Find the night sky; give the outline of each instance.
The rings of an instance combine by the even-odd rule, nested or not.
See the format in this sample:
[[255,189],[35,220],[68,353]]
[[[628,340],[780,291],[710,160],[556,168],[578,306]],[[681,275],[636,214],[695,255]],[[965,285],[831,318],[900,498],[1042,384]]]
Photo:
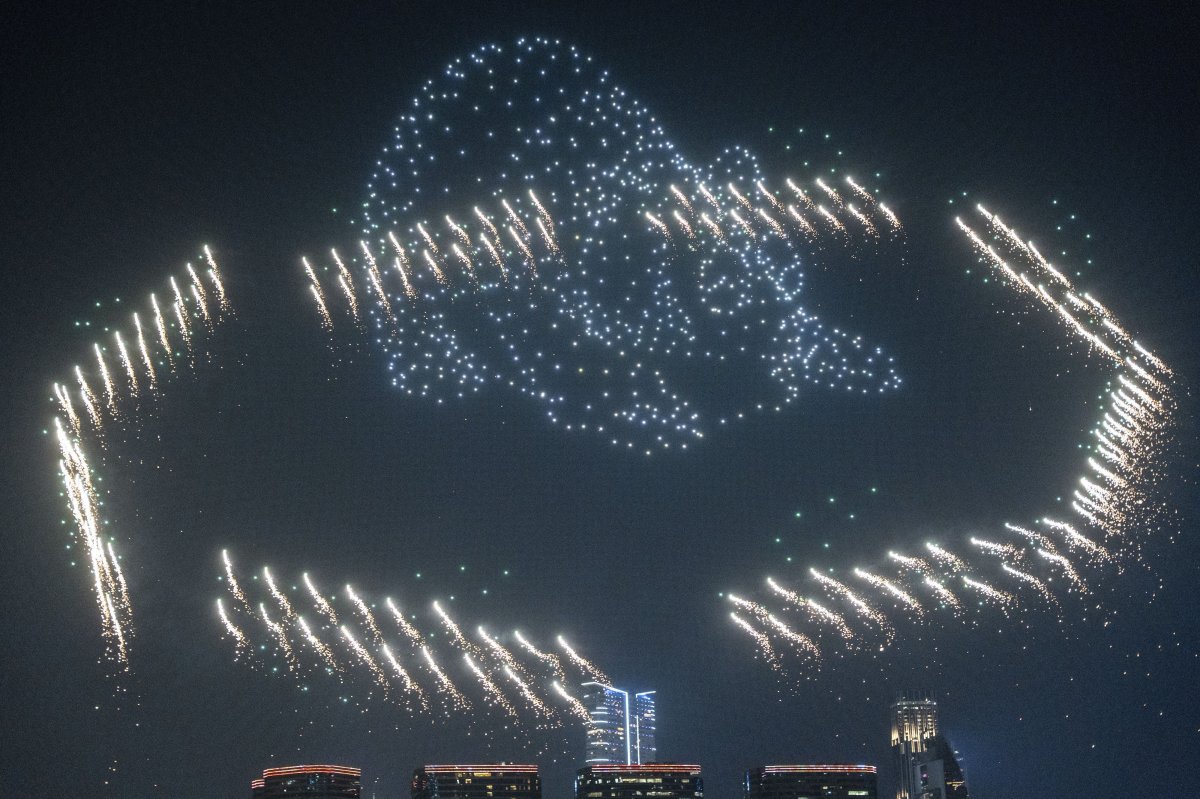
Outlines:
[[[349,581],[374,598],[392,594],[420,613],[438,598],[464,622],[550,641],[561,632],[625,688],[658,690],[660,758],[703,764],[709,797],[737,798],[743,768],[762,763],[837,761],[879,764],[882,796],[890,789],[887,704],[902,689],[932,690],[977,797],[1179,795],[1194,790],[1200,743],[1194,400],[1197,371],[1197,54],[1170,10],[946,10],[919,14],[842,4],[749,9],[665,5],[424,7],[408,4],[205,5],[185,12],[161,4],[85,10],[7,9],[4,52],[0,286],[5,405],[0,772],[14,796],[241,797],[264,766],[336,761],[363,767],[365,795],[405,796],[412,768],[424,762],[540,761],[546,797],[566,797],[582,754],[583,731],[531,733],[528,747],[486,715],[432,723],[366,697],[366,684],[272,675],[279,657],[237,658],[213,611],[226,547],[245,576],[267,563],[291,587],[307,570],[330,592]],[[883,347],[904,382],[896,392],[848,396],[812,388],[786,409],[715,429],[700,443],[650,457],[550,423],[541,404],[498,389],[438,405],[392,388],[384,355],[362,337],[321,331],[306,293],[299,255],[353,247],[368,179],[401,109],[449,61],[489,42],[508,47],[521,35],[561,39],[594,56],[698,164],[737,144],[758,152],[768,175],[817,174],[826,166],[868,178],[907,223],[904,246],[852,259],[836,253],[805,268],[804,308]],[[1017,302],[993,281],[951,222],[979,201],[1049,248],[1175,369],[1179,410],[1156,499],[1167,504],[1151,529],[1132,530],[1142,555],[1093,572],[1093,595],[1064,599],[1060,614],[1028,607],[918,623],[896,612],[894,645],[831,653],[818,671],[793,662],[781,680],[728,618],[727,592],[762,598],[765,575],[800,583],[811,564],[848,569],[892,549],[912,550],[932,535],[951,541],[1052,508],[1077,477],[1106,371],[1070,345],[1060,326]],[[105,658],[88,571],[74,561],[51,426],[56,409],[50,387],[88,354],[92,342],[207,244],[217,253],[237,315],[204,339],[197,363],[166,380],[152,411],[112,427],[103,454],[105,513],[124,557],[136,618],[128,674]],[[683,368],[698,395],[736,390]],[[431,197],[430,217],[477,201]]]

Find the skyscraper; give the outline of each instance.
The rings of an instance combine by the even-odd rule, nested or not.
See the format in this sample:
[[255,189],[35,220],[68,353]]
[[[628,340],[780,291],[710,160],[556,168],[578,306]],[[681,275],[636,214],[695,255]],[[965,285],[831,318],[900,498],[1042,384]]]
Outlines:
[[781,765],[765,766],[749,769],[745,777],[745,799],[877,799],[877,770],[875,766],[855,764],[815,764],[811,765]]
[[896,799],[919,799],[920,789],[915,777],[916,756],[926,751],[927,739],[938,733],[938,706],[928,694],[910,692],[901,694],[892,706],[891,744],[897,777]]
[[575,799],[703,799],[703,783],[700,767],[696,765],[654,763],[639,765],[601,765],[587,766],[577,771]]
[[457,765],[428,765],[415,769],[411,785],[411,799],[541,799],[541,784],[537,765],[489,764]]
[[891,741],[897,774],[896,799],[968,799],[965,777],[957,756],[946,737],[939,731],[938,704],[927,694],[903,693],[893,705]]
[[635,694],[633,723],[630,732],[632,740],[632,755],[631,762],[640,764],[653,762],[657,761],[656,730],[655,691],[647,691]]
[[626,765],[652,762],[657,759],[655,696],[654,690],[634,694],[631,708],[630,692],[597,682],[583,683],[582,699],[591,717],[591,722],[588,728],[585,763],[589,765]]
[[252,799],[359,799],[361,790],[361,769],[334,765],[300,765],[265,769],[261,778],[251,781]]
[[916,771],[914,782],[919,790],[918,799],[969,799],[964,773],[953,750],[945,737],[940,733],[929,738],[924,752],[916,756]]

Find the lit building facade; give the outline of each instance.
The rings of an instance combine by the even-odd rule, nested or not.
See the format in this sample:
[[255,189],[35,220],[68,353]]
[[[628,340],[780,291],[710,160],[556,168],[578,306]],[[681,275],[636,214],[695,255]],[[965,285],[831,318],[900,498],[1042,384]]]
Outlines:
[[877,770],[875,766],[858,764],[807,764],[803,765],[777,765],[757,767],[747,770],[745,778],[745,799],[878,799]]
[[428,765],[415,769],[411,785],[411,799],[541,799],[541,783],[537,765],[499,764],[456,764],[452,765]]
[[916,756],[914,782],[918,790],[917,799],[969,799],[964,772],[959,762],[957,754],[951,747],[947,739],[939,733],[927,740],[926,751]]
[[361,769],[335,765],[300,765],[265,769],[261,778],[251,781],[251,799],[361,799]]
[[632,756],[630,762],[635,764],[652,763],[657,761],[655,691],[648,691],[635,694],[634,701],[634,713],[630,731],[632,742]]
[[632,698],[627,691],[597,682],[583,683],[582,700],[591,718],[587,733],[587,743],[584,763],[588,765],[634,765],[657,760],[655,692],[650,691],[634,694]]
[[896,799],[920,799],[920,788],[916,775],[917,757],[926,751],[928,740],[938,734],[938,706],[928,694],[903,693],[892,706],[891,745],[897,777]]
[[575,787],[575,799],[703,799],[703,782],[699,765],[650,763],[638,765],[634,764],[598,765],[586,766],[577,772]]

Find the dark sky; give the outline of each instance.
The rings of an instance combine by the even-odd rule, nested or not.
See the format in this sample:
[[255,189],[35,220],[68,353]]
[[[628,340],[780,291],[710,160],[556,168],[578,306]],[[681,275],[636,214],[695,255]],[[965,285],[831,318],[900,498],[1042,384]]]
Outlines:
[[[293,682],[235,662],[212,617],[221,547],[230,547],[246,570],[267,562],[294,582],[304,570],[418,603],[452,595],[460,616],[544,638],[563,630],[623,685],[659,689],[662,757],[703,763],[710,797],[738,797],[741,768],[766,762],[836,760],[878,763],[888,787],[886,702],[905,687],[934,690],[978,796],[1120,797],[1141,789],[1172,797],[1193,790],[1200,746],[1194,406],[1186,391],[1196,380],[1197,55],[1184,25],[1167,9],[907,10],[843,4],[737,8],[604,3],[604,7],[290,4],[5,9],[0,286],[5,405],[0,770],[15,795],[241,797],[256,770],[301,760],[358,763],[380,797],[406,795],[410,769],[420,763],[531,757],[486,721],[432,726],[391,709],[340,702],[352,690],[321,682],[302,693]],[[427,77],[472,47],[531,34],[561,37],[596,55],[697,162],[741,143],[783,170],[794,152],[874,173],[911,231],[904,263],[863,262],[861,281],[836,270],[811,274],[808,308],[850,324],[895,355],[906,387],[889,397],[845,401],[815,393],[785,414],[720,432],[688,453],[643,459],[549,426],[537,406],[498,392],[439,408],[390,389],[383,359],[362,345],[331,350],[306,314],[297,256],[354,241],[345,209],[357,205],[394,117]],[[1082,279],[1177,367],[1183,399],[1166,493],[1171,522],[1145,534],[1144,557],[1062,612],[931,628],[902,624],[893,650],[833,657],[812,677],[781,684],[728,622],[720,591],[752,592],[766,573],[786,577],[811,561],[840,565],[950,529],[960,534],[1047,506],[1075,475],[1103,370],[1078,369],[1050,324],[1012,313],[948,224],[962,191],[1092,263]],[[50,384],[81,359],[95,336],[75,322],[104,326],[207,242],[219,252],[239,314],[209,342],[212,357],[172,382],[151,419],[112,434],[105,467],[138,615],[132,674],[114,677],[104,662],[87,575],[71,566],[49,426]],[[543,761],[547,797],[568,796],[577,748]]]

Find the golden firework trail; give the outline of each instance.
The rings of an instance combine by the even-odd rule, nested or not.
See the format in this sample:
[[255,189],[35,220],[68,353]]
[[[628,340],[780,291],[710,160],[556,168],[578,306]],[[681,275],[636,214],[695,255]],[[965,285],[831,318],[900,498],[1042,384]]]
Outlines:
[[1042,558],[1059,566],[1072,585],[1082,593],[1087,593],[1088,589],[1086,584],[1081,577],[1070,560],[1066,557],[1052,550],[1038,548],[1037,551]]
[[677,210],[673,210],[672,214],[676,221],[680,226],[689,240],[693,241],[697,238],[694,229],[685,217]]
[[351,586],[348,583],[345,587],[346,594],[362,616],[367,627],[370,631],[376,644],[382,643],[382,635],[375,618],[370,608],[364,600],[357,595]]
[[157,375],[138,313],[134,311],[133,318],[136,334],[137,343],[143,363],[148,377],[149,387],[151,391],[155,390],[157,382]]
[[751,623],[734,612],[730,612],[730,619],[752,637],[765,660],[772,669],[778,671],[782,669],[779,655],[772,646],[768,636],[759,630]]
[[137,374],[127,348],[119,330],[114,333],[115,342],[117,346],[119,358],[126,372],[129,381],[131,393],[135,395],[139,393],[140,389]]
[[786,178],[785,181],[788,186],[800,201],[805,208],[811,211],[817,211],[817,206],[808,194],[803,189],[793,182],[791,178]]
[[689,214],[694,214],[694,210],[689,198],[674,185],[670,185],[669,189],[674,195],[682,206],[686,209]]
[[731,182],[726,185],[735,200],[749,212],[750,212],[754,209],[748,199],[742,194],[732,182]]
[[116,413],[115,389],[100,347],[98,343],[94,345],[94,350],[99,367],[99,370],[104,388],[105,396],[105,404],[112,413]]
[[219,617],[223,624],[228,634],[234,639],[236,644],[239,648],[248,646],[248,641],[246,636],[243,631],[232,622],[225,610],[221,598],[216,598],[216,605]]
[[372,287],[384,310],[386,317],[394,324],[395,318],[392,306],[383,285],[381,274],[376,261],[369,247],[363,246],[362,250],[367,267],[368,278]]
[[440,251],[434,239],[425,229],[421,223],[417,223],[416,227],[426,244],[429,250],[435,255],[440,256]]
[[252,612],[249,603],[236,577],[231,560],[226,549],[221,551],[224,566],[227,585],[230,592],[248,612]]
[[500,707],[513,718],[518,716],[517,710],[498,687],[477,664],[468,652],[462,652],[463,658],[470,671],[474,674],[484,691],[485,695],[489,696],[492,702]]
[[670,240],[671,236],[670,229],[662,220],[657,217],[650,211],[646,211],[645,216],[650,222],[666,239]]
[[1042,518],[1041,523],[1053,530],[1063,533],[1067,540],[1068,544],[1077,545],[1099,560],[1106,561],[1111,560],[1111,554],[1104,547],[1080,533],[1072,526],[1066,523],[1048,518]]
[[428,249],[421,250],[424,258],[434,275],[436,280],[440,283],[445,284],[448,282],[443,270],[441,269]]
[[339,624],[337,614],[332,606],[320,592],[312,581],[307,572],[302,574],[302,579],[310,595],[317,610],[333,624],[335,625]]
[[563,636],[560,635],[555,638],[560,647],[567,655],[569,660],[583,671],[591,676],[598,681],[606,683],[610,682],[609,677],[590,661],[583,657],[567,643]]
[[356,323],[360,322],[358,302],[353,280],[350,272],[341,259],[336,250],[331,249],[331,253],[336,265],[338,272],[338,281],[346,298],[354,320]]
[[804,610],[815,620],[833,625],[843,639],[848,643],[854,640],[854,632],[842,616],[812,600],[801,596],[797,593],[780,585],[770,577],[766,577],[766,582],[771,589],[793,605]]
[[859,568],[854,568],[854,574],[871,585],[887,592],[898,599],[905,605],[919,616],[924,616],[924,608],[917,599],[890,581]]
[[831,590],[835,594],[843,597],[864,617],[869,619],[886,631],[890,640],[892,636],[892,629],[885,616],[871,606],[848,587],[839,581],[810,567],[809,573],[812,577]]
[[778,197],[765,187],[762,181],[760,180],[755,184],[760,193],[764,196],[777,211],[781,213],[785,213],[785,207]]
[[191,287],[191,292],[196,302],[202,318],[206,323],[210,322],[210,316],[206,299],[206,293],[203,284],[193,268],[191,263],[187,263],[185,268],[192,280]]
[[111,542],[106,542],[106,548],[112,572],[115,578],[118,599],[123,610],[128,610],[130,607],[130,602],[128,588],[123,572],[120,566],[119,560]]
[[68,392],[63,386],[56,382],[53,385],[54,392],[67,419],[76,435],[80,435],[81,422],[74,408],[72,401]]
[[186,348],[191,349],[191,331],[186,316],[186,309],[182,302],[174,302],[173,307],[180,332]]
[[313,283],[308,286],[313,297],[320,316],[322,326],[328,330],[333,330],[333,321],[325,302],[322,292],[318,284]]
[[271,619],[263,603],[259,603],[259,611],[264,623],[270,632],[274,635],[285,658],[289,672],[297,671],[299,664],[294,653],[292,646],[282,625]]
[[534,193],[532,189],[528,189],[528,194],[541,220],[552,230],[554,226],[553,218]]
[[781,239],[786,239],[787,236],[781,224],[771,216],[764,209],[756,208],[757,214],[770,229]]
[[439,690],[450,698],[452,705],[461,710],[469,709],[471,704],[467,697],[459,691],[437,664],[427,646],[421,646],[420,650],[428,667],[437,679]]
[[720,204],[714,196],[703,183],[698,184],[698,188],[701,194],[710,204],[716,213],[721,213],[722,209]]
[[444,218],[448,226],[451,230],[459,239],[465,247],[471,247],[471,242],[470,237],[466,230],[459,225],[447,214]]
[[479,650],[466,638],[458,624],[453,619],[441,606],[439,602],[435,600],[431,605],[441,619],[444,625],[449,632],[453,641],[462,651],[475,654],[480,654]]
[[875,226],[867,216],[855,208],[852,203],[847,203],[846,208],[853,218],[860,223],[868,234],[873,237],[877,236],[878,232]]
[[807,218],[793,205],[788,204],[787,209],[788,213],[810,239],[814,239],[819,235],[817,230]]
[[296,621],[309,645],[313,648],[333,672],[341,673],[341,668],[336,659],[330,647],[320,640],[311,629],[306,621],[303,617],[298,615]]
[[476,207],[472,209],[476,215],[484,226],[490,231],[494,240],[498,242],[500,237],[497,229],[487,216]]
[[[409,274],[411,266],[407,253],[394,234],[389,231],[387,237],[393,246],[396,254],[394,261],[395,270],[399,273],[405,295],[412,299],[416,299],[416,292],[410,280]],[[360,242],[360,246],[366,249],[366,242]]]
[[514,636],[520,645],[529,653],[542,662],[547,664],[555,674],[559,680],[565,680],[566,678],[561,662],[557,656],[552,653],[541,651],[525,638],[520,631],[514,631]]
[[544,224],[541,218],[536,218],[535,222],[542,236],[548,251],[556,255],[561,254],[558,244],[554,236],[551,228]]
[[1004,562],[1001,567],[1005,572],[1030,585],[1050,604],[1056,607],[1059,605],[1057,598],[1044,582],[1035,577]]
[[417,629],[406,619],[401,611],[393,602],[390,597],[385,599],[385,604],[391,612],[398,626],[414,645],[420,646],[423,642],[423,638]]
[[712,232],[715,237],[723,243],[727,243],[724,233],[718,224],[708,217],[706,213],[703,212],[699,215],[701,220],[705,225]]
[[294,618],[296,614],[287,596],[278,587],[268,567],[264,566],[262,571],[265,582],[271,595],[276,601],[283,612],[286,620],[290,620]]
[[486,236],[481,232],[480,239],[485,246],[501,273],[502,280],[507,282],[508,278],[508,272],[503,259],[496,247]]
[[845,181],[850,187],[852,191],[860,197],[866,202],[870,204],[875,204],[875,197],[868,191],[854,180],[851,176],[846,176]]
[[937,545],[930,542],[926,542],[925,546],[937,561],[948,567],[954,572],[959,572],[969,570],[966,562],[951,552]]
[[757,236],[752,226],[737,213],[736,209],[729,209],[728,214],[743,230],[750,239],[756,240]]
[[390,686],[385,673],[371,654],[352,634],[345,625],[340,625],[339,629],[348,647],[368,669],[376,683],[386,692]]
[[808,637],[794,630],[783,621],[773,614],[767,613],[766,620],[784,640],[788,642],[801,652],[809,655],[820,661],[821,655],[819,647]]
[[451,250],[463,265],[469,279],[474,283],[478,283],[478,279],[475,270],[473,261],[456,243],[451,245]]
[[926,576],[924,579],[925,584],[943,601],[950,606],[956,612],[961,612],[963,608],[962,604],[955,594],[940,581],[931,576]]
[[150,295],[152,307],[154,312],[155,323],[159,338],[159,341],[168,359],[168,363],[173,363],[170,343],[167,331],[166,323],[154,293]]
[[214,286],[218,301],[219,308],[224,312],[228,312],[230,308],[221,276],[220,271],[208,245],[203,245],[203,250],[208,267],[208,274]]
[[532,252],[526,243],[511,225],[505,227],[516,245],[527,261],[532,275],[536,278],[536,263]]
[[528,229],[519,215],[514,210],[505,199],[501,199],[501,203],[508,215],[514,226],[519,230],[521,235],[518,239],[530,239],[530,234]]
[[526,682],[507,664],[502,667],[506,676],[517,686],[518,690],[536,714],[546,717],[554,716],[554,714],[550,707],[539,697],[535,694]]
[[586,723],[591,723],[591,716],[584,705],[577,699],[565,690],[557,679],[552,681],[552,686],[554,690],[559,696],[565,700],[572,713]]
[[840,194],[833,188],[824,183],[822,179],[818,178],[813,182],[830,198],[836,208],[840,209],[844,206],[844,202]]
[[401,681],[406,692],[414,695],[417,699],[420,709],[427,713],[430,708],[426,693],[403,667],[385,642],[380,648],[385,658]]
[[986,598],[993,600],[1006,607],[1010,606],[1015,602],[1014,597],[1006,592],[995,588],[983,582],[972,579],[964,575],[961,578],[964,584],[974,589]]

